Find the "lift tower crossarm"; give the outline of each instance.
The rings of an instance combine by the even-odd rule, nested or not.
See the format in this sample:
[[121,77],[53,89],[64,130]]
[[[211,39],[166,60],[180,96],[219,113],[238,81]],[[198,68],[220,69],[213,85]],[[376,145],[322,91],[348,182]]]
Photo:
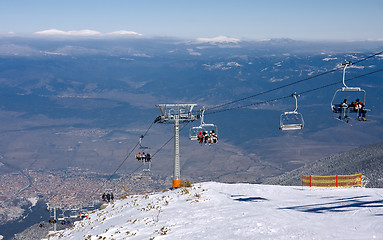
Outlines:
[[198,119],[198,116],[192,114],[193,108],[198,104],[159,104],[155,107],[159,107],[161,111],[162,115],[158,116],[154,122],[158,122],[162,123],[168,121],[174,121],[176,116],[179,121],[184,122],[194,121],[194,120]]

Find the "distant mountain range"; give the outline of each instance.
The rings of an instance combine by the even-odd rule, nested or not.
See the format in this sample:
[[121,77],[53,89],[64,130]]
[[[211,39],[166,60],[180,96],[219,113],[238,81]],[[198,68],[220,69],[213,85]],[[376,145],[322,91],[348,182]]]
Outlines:
[[383,188],[383,143],[375,144],[354,149],[343,153],[331,155],[331,156],[306,164],[304,166],[276,177],[263,180],[261,183],[277,185],[285,185],[298,186],[302,184],[301,176],[302,174],[309,175],[345,175],[361,173],[367,178],[367,182],[366,187],[377,188]]

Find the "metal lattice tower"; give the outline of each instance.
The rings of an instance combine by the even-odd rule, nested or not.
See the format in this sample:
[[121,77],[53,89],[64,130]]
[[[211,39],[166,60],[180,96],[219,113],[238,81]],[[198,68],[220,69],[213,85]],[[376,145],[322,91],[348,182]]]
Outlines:
[[193,115],[192,110],[198,104],[160,104],[155,106],[160,108],[162,115],[158,116],[155,122],[163,123],[168,122],[174,122],[174,163],[173,180],[172,187],[175,188],[180,187],[181,183],[180,172],[180,158],[179,135],[179,122],[188,122],[196,120],[199,116]]

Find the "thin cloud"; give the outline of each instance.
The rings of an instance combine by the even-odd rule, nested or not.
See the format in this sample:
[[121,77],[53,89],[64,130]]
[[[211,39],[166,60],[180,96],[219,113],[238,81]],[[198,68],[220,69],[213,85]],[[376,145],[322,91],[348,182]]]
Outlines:
[[108,33],[106,34],[109,35],[132,35],[139,36],[143,36],[143,34],[132,31],[120,30],[121,31],[116,31]]
[[50,30],[45,30],[37,32],[34,33],[38,35],[51,36],[101,36],[142,36],[142,34],[132,31],[121,30],[108,33],[102,33],[97,31],[85,29],[86,30],[70,31],[64,31],[56,29],[48,29]]
[[199,43],[209,43],[214,44],[231,43],[239,43],[240,41],[240,39],[235,38],[231,38],[224,36],[216,36],[218,37],[210,38],[197,38],[196,42]]
[[37,32],[34,33],[41,35],[55,35],[74,36],[92,36],[101,35],[101,33],[96,31],[90,30],[69,31],[65,31],[54,29],[48,29],[50,30],[46,30]]

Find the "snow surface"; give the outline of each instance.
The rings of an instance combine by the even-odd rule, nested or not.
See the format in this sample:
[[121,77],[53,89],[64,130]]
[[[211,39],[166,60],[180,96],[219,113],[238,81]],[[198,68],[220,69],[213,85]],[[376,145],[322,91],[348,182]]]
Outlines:
[[133,195],[109,204],[106,208],[89,215],[88,219],[76,223],[73,228],[58,232],[52,239],[180,239],[184,240],[199,239],[328,239],[383,239],[383,189],[361,188],[318,188],[248,184],[227,184],[212,182],[196,184],[191,188],[183,188],[145,195]]

